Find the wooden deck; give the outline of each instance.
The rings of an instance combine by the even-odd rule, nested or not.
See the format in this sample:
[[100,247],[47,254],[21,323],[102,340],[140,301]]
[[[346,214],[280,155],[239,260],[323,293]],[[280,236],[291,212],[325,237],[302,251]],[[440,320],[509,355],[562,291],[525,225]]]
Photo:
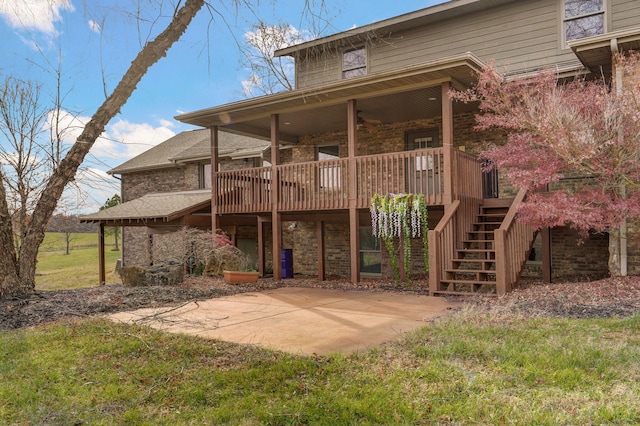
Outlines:
[[[535,236],[533,230],[514,221],[518,205],[526,195],[522,192],[513,200],[484,200],[482,169],[480,159],[450,147],[400,152],[321,161],[283,164],[278,166],[219,172],[214,175],[218,190],[216,214],[294,212],[368,209],[373,195],[393,193],[423,193],[427,204],[445,206],[444,216],[434,230],[429,231],[430,294],[480,294],[501,295],[512,289],[521,271]],[[494,207],[500,209],[497,213],[489,210]]]
[[[355,198],[356,208],[369,209],[371,199],[375,194],[400,193],[424,193],[428,205],[443,205],[458,195],[481,197],[481,161],[454,148],[451,162],[452,166],[448,167],[444,148],[432,149],[398,152],[379,155],[359,156],[354,158],[355,167],[350,167],[350,159],[346,158],[311,162],[291,163],[277,166],[218,172],[215,177],[218,190],[217,214],[260,213],[272,211],[274,202],[279,212],[310,211],[348,209],[350,198]],[[454,183],[451,189],[447,190],[447,173]],[[355,187],[355,194],[349,193],[351,187]],[[349,184],[353,178],[356,182],[355,186]]]

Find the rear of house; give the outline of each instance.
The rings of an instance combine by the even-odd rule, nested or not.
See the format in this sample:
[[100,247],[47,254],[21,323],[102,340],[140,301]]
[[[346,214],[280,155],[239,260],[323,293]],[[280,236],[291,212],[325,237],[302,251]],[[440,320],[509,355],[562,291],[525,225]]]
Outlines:
[[[536,232],[513,220],[518,203],[527,196],[504,182],[500,173],[484,173],[479,155],[487,144],[504,142],[503,135],[476,132],[473,128],[477,105],[454,103],[447,97],[450,89],[465,89],[474,85],[476,73],[494,61],[507,78],[519,78],[543,69],[554,68],[563,79],[587,75],[610,77],[612,49],[625,50],[640,48],[640,9],[633,0],[456,0],[280,50],[275,55],[293,57],[296,65],[296,90],[214,107],[181,115],[178,120],[208,129],[210,150],[199,165],[211,165],[211,209],[199,212],[202,219],[208,213],[209,226],[226,230],[244,249],[254,251],[259,272],[282,278],[282,255],[290,256],[295,273],[317,276],[320,280],[337,274],[358,282],[363,276],[391,277],[390,257],[372,235],[369,210],[374,194],[405,193],[422,194],[428,206],[429,234],[429,283],[432,294],[501,293],[510,290],[523,271],[543,277],[602,276],[607,272],[607,236],[595,235],[577,246],[577,235],[567,228]],[[231,171],[223,165],[222,139],[231,134],[262,140],[267,144],[261,160]],[[130,199],[148,192],[127,169],[123,177],[123,198]],[[424,274],[422,244],[418,239],[412,241],[413,267],[403,273],[414,277]],[[628,270],[634,274],[640,270],[640,248],[633,242],[629,245]],[[175,170],[157,168],[155,182],[178,181]],[[637,241],[637,222],[629,222],[630,241]],[[137,240],[149,239],[150,226],[137,231]],[[125,262],[150,263],[153,259],[126,258]],[[129,237],[129,246],[142,243]]]

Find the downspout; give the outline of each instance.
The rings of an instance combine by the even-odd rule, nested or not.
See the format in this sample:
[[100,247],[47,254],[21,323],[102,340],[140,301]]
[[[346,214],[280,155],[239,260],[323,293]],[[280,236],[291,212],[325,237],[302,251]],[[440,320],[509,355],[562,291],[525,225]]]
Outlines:
[[[627,276],[628,262],[627,226],[627,220],[625,216],[619,228],[620,236],[620,276]],[[616,95],[618,96],[622,95],[623,82],[622,79],[622,71],[614,62],[612,66],[615,66],[615,77]],[[616,55],[619,51],[617,40],[616,38],[612,38],[610,43],[612,55]],[[620,185],[620,196],[624,199],[626,199],[626,185],[622,182]],[[624,137],[621,131],[619,131],[619,139]]]

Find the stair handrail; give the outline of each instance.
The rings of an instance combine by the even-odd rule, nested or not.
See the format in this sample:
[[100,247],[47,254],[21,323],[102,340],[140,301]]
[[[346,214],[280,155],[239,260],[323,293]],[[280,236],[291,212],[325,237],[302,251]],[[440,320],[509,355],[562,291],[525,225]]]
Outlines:
[[536,232],[533,228],[516,220],[516,216],[519,206],[524,200],[527,194],[527,190],[521,189],[514,199],[500,227],[494,231],[495,250],[496,262],[496,290],[498,295],[503,295],[507,292],[512,290],[520,275],[528,257]]
[[445,208],[444,214],[437,225],[433,230],[428,231],[429,259],[429,287],[431,296],[440,289],[443,271],[451,267],[453,257],[455,241],[455,221],[457,212],[460,205],[460,200],[455,200]]

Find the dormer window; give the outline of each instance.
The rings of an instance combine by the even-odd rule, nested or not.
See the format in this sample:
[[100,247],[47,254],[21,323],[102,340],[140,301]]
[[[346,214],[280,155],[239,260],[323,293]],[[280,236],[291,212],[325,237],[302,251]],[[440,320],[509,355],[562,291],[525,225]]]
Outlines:
[[605,0],[564,0],[564,19],[563,23],[565,42],[573,40],[601,34],[605,33]]
[[349,78],[366,75],[367,74],[366,59],[366,51],[364,47],[353,49],[348,50],[343,53],[343,59],[342,70],[343,78]]

